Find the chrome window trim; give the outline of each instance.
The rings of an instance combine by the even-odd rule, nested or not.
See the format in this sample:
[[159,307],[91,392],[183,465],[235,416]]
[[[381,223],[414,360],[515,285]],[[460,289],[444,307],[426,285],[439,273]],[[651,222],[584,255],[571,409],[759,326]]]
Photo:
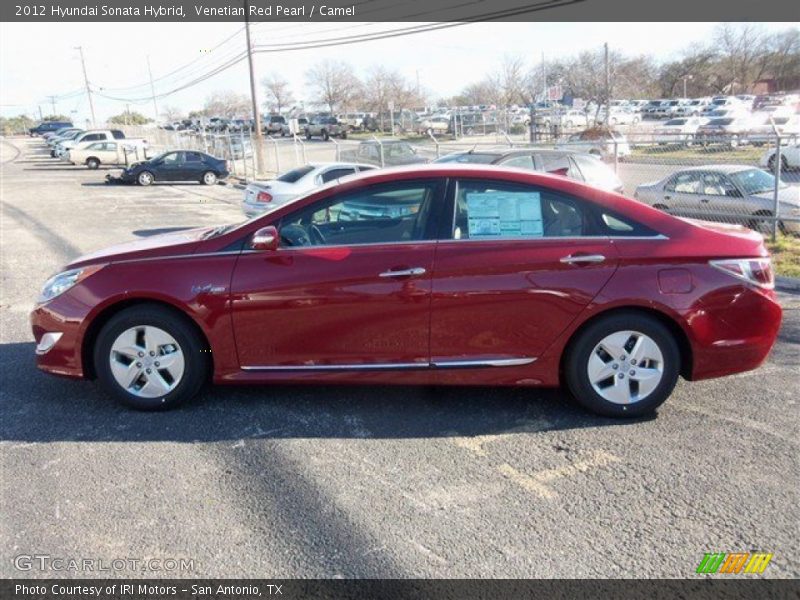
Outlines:
[[469,360],[458,359],[429,362],[405,363],[379,363],[357,364],[323,365],[252,365],[242,366],[240,370],[249,371],[290,372],[348,371],[373,370],[421,370],[459,368],[476,368],[521,366],[531,364],[536,361],[536,357],[517,357],[515,358],[483,359]]

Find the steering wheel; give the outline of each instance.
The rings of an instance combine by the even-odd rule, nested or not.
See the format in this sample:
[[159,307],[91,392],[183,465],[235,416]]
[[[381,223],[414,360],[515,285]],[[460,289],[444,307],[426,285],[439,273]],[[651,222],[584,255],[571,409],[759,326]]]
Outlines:
[[310,236],[313,241],[313,245],[324,245],[326,242],[326,240],[319,228],[315,224],[311,223],[308,228]]
[[293,247],[298,246],[308,246],[313,244],[305,228],[299,225],[286,225],[280,229],[280,236],[287,246]]

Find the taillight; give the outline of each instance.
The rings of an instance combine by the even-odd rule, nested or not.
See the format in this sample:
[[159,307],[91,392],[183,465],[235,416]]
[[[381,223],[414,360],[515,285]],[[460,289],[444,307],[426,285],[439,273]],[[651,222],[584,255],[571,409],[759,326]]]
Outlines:
[[766,289],[774,289],[774,275],[771,264],[771,258],[762,258],[723,259],[710,261],[710,265],[737,278]]
[[272,201],[273,197],[269,193],[265,192],[262,191],[257,194],[256,200],[259,202],[268,202]]

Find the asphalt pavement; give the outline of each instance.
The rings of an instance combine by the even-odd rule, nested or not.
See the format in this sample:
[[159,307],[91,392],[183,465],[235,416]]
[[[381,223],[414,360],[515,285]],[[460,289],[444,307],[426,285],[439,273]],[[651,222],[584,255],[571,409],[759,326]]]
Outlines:
[[[692,577],[704,553],[762,551],[775,555],[762,576],[794,579],[800,575],[800,296],[781,294],[786,318],[769,362],[756,371],[724,379],[680,384],[655,418],[621,422],[588,415],[557,390],[405,387],[210,387],[185,408],[162,414],[135,413],[118,406],[94,384],[54,378],[36,371],[28,314],[43,281],[72,258],[103,246],[174,229],[240,220],[239,191],[230,186],[158,185],[148,188],[102,185],[104,173],[60,164],[42,155],[37,140],[1,142],[0,234],[2,246],[0,316],[0,577],[92,576],[313,577]],[[116,559],[185,559],[187,567],[155,573],[136,567],[101,573],[20,569],[20,555],[112,561]]]

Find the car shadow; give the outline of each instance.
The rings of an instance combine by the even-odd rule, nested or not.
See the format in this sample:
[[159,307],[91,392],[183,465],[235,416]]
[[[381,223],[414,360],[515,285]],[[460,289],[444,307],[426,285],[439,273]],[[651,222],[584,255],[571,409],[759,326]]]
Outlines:
[[0,372],[5,388],[0,398],[0,442],[38,443],[64,441],[107,441],[124,442],[165,441],[189,443],[253,439],[348,438],[397,439],[452,437],[575,429],[605,426],[625,426],[641,420],[622,421],[593,416],[572,403],[563,391],[527,388],[321,385],[207,386],[197,398],[176,410],[159,413],[136,412],[118,404],[94,382],[58,378],[37,371],[33,343],[0,344]]

